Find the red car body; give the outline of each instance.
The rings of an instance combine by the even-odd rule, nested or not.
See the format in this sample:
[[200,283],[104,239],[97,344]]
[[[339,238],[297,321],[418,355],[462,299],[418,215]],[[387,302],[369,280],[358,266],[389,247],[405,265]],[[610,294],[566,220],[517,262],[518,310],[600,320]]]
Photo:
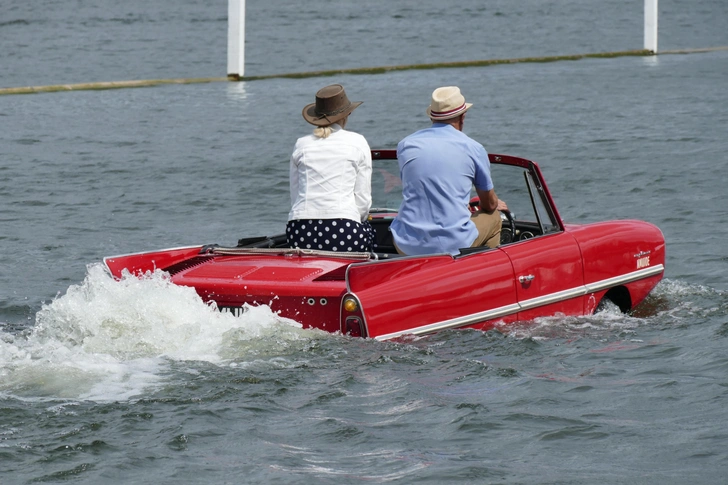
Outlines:
[[529,160],[503,155],[490,155],[491,167],[499,195],[517,215],[504,221],[501,245],[497,248],[462,249],[460,255],[397,256],[388,228],[397,210],[385,207],[397,205],[401,196],[395,150],[374,150],[373,198],[386,206],[371,209],[370,220],[377,234],[377,246],[373,253],[341,253],[286,248],[285,235],[241,239],[236,247],[196,246],[104,258],[104,262],[114,277],[121,277],[125,270],[135,275],[158,269],[168,272],[173,283],[193,287],[205,301],[214,302],[221,310],[241,314],[248,305],[267,305],[280,315],[300,322],[305,327],[378,339],[389,339],[409,334],[422,335],[446,329],[463,328],[491,329],[495,326],[552,315],[580,316],[594,313],[607,299],[626,312],[638,306],[663,277],[665,260],[665,240],[660,230],[649,222],[625,220],[585,224],[563,224],[538,166]]

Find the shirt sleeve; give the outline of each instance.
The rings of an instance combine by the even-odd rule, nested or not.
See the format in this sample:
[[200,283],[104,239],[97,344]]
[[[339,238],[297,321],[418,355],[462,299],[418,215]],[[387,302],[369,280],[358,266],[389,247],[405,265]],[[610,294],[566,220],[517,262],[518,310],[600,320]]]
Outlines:
[[290,197],[292,206],[296,201],[298,196],[299,188],[299,176],[297,164],[297,157],[301,154],[297,146],[293,152],[290,158],[289,177]]
[[357,176],[354,189],[354,194],[356,206],[362,222],[366,221],[372,204],[371,189],[372,163],[371,150],[366,141],[362,136],[362,141],[360,149],[362,153],[359,160],[358,167]]
[[489,191],[494,188],[494,184],[492,180],[490,169],[490,163],[487,152],[482,145],[478,144],[474,151],[474,165],[475,169],[474,178],[474,186],[478,189],[485,191]]

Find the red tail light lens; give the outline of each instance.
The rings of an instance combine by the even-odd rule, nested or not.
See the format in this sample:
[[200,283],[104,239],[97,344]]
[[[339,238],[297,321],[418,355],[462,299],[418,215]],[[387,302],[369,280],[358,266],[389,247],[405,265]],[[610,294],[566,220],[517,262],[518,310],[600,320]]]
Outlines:
[[362,337],[362,323],[360,318],[355,316],[351,316],[346,318],[345,323],[345,334],[349,335],[353,337]]
[[353,337],[367,337],[366,325],[360,303],[354,295],[348,294],[344,296],[341,305],[341,332],[346,335],[349,335]]

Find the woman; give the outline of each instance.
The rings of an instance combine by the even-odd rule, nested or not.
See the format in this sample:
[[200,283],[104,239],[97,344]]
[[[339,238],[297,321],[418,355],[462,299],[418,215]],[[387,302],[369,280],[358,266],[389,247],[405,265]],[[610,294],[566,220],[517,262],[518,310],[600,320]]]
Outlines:
[[372,164],[370,147],[363,136],[344,129],[350,114],[362,102],[350,102],[342,85],[334,84],[320,89],[316,94],[315,102],[304,107],[302,113],[305,120],[316,127],[312,134],[298,139],[290,160],[290,186],[292,205],[286,230],[288,246],[295,248],[343,252],[367,252],[372,250],[373,232],[367,219],[371,203],[371,184]]

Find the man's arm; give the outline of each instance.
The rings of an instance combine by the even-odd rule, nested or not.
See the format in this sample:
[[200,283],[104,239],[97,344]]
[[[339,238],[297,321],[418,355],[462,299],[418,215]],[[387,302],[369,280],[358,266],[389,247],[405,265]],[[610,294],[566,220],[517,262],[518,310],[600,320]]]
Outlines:
[[496,209],[501,210],[508,210],[506,203],[499,199],[498,198],[494,190],[484,191],[476,187],[476,192],[480,200],[480,210],[484,212],[491,213]]

